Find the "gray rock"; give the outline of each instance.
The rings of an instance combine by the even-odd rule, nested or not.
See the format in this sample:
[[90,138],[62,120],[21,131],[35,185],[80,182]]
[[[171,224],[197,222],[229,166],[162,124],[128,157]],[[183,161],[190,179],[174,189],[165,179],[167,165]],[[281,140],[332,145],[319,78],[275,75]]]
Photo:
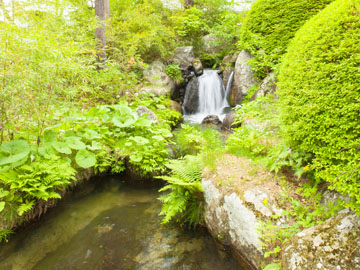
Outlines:
[[214,36],[209,34],[209,35],[204,36],[202,37],[203,47],[203,52],[210,54],[215,54],[221,52],[224,48],[225,47],[216,44],[218,40],[218,37]]
[[[226,66],[225,69],[224,68],[222,75],[223,73],[223,78],[224,86],[226,87],[230,76],[231,74],[234,70],[235,69],[231,66]],[[233,84],[232,87],[233,88],[235,84]]]
[[272,94],[276,92],[277,88],[275,74],[272,72],[264,79],[259,88],[253,95],[250,99],[250,101],[252,101],[256,99],[257,97],[261,96],[265,96],[268,94]]
[[217,115],[210,115],[206,116],[202,121],[201,124],[204,125],[221,126],[222,123]]
[[232,111],[228,113],[223,120],[222,127],[223,129],[227,129],[236,128],[240,126],[238,124],[234,124],[234,120],[236,119],[234,119],[236,112],[234,111]]
[[226,55],[223,59],[222,64],[225,65],[231,65],[236,62],[238,55],[240,54],[236,52],[237,53]]
[[331,218],[324,223],[320,225],[306,229],[294,236],[287,242],[283,248],[282,259],[282,266],[284,270],[303,269],[321,269],[325,270],[346,269],[360,269],[360,220],[358,216],[349,210],[345,210],[338,213],[335,217]]
[[194,59],[193,64],[194,71],[197,76],[199,76],[203,74],[203,66],[200,60],[198,59]]
[[174,56],[172,60],[172,62],[176,63],[179,65],[180,69],[185,71],[188,70],[192,67],[194,59],[194,53],[193,48],[192,46],[188,46],[186,47],[180,47],[176,48],[174,52]]
[[235,88],[234,86],[232,90],[229,97],[230,105],[234,106],[241,103],[246,95],[248,94],[248,90],[252,87],[259,82],[255,77],[251,70],[251,66],[247,62],[253,58],[249,52],[245,50],[242,50],[238,57],[236,61],[235,68],[235,73],[234,82]]
[[[205,222],[211,234],[216,237],[225,245],[229,246],[240,262],[249,269],[261,269],[261,265],[265,262],[261,248],[257,229],[261,220],[266,220],[271,214],[278,214],[282,212],[276,206],[275,201],[272,195],[256,188],[245,190],[244,194],[242,199],[236,192],[229,193],[227,190],[218,189],[211,180],[203,179],[202,182],[204,190],[205,206]],[[263,202],[266,198],[268,202],[266,207]]]
[[184,110],[185,113],[188,114],[194,113],[197,111],[199,104],[199,82],[197,77],[193,77],[188,84],[186,88],[186,90],[184,102],[183,106]]
[[150,93],[154,94],[154,95],[159,97],[160,96],[169,96],[170,94],[170,89],[166,87],[160,86],[152,85],[150,86],[146,86],[142,88],[141,89],[139,93]]
[[170,108],[181,113],[182,113],[182,108],[180,104],[178,102],[171,100],[170,104]]
[[145,114],[147,114],[147,118],[150,120],[152,120],[155,124],[159,122],[157,117],[154,112],[153,112],[145,106],[141,105],[137,107],[136,111],[139,116],[141,116]]
[[144,76],[146,80],[150,82],[151,84],[159,86],[163,86],[169,88],[170,92],[174,91],[176,87],[174,80],[171,79],[165,72],[165,66],[162,62],[158,61],[154,61],[144,72]]

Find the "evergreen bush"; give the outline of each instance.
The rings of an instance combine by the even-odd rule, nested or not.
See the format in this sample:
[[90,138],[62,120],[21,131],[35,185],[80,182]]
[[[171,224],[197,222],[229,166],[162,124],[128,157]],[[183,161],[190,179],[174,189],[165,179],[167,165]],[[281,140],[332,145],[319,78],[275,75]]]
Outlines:
[[331,183],[330,187],[354,199],[346,206],[350,206],[359,213],[360,209],[360,89],[360,2],[355,0],[337,0],[311,19],[299,30],[291,44],[280,68],[278,93],[280,98],[282,128],[286,139],[295,150],[311,153],[313,156],[312,167],[318,180],[324,180]]
[[255,56],[251,63],[255,70],[258,77],[265,77],[268,72],[274,69],[279,62],[282,56],[286,51],[289,42],[294,36],[297,30],[311,17],[334,0],[258,0],[253,5],[245,19],[241,30],[240,39],[240,48],[248,50],[251,54]]

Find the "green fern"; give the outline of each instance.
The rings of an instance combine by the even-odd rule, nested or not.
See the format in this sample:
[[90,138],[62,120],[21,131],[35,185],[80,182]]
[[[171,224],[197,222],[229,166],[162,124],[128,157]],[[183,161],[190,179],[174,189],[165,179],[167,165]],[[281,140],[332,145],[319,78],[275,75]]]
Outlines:
[[157,177],[168,182],[168,185],[159,190],[159,192],[169,191],[158,198],[163,204],[160,214],[164,216],[162,224],[168,223],[173,219],[174,219],[181,224],[187,224],[194,227],[198,224],[202,224],[203,214],[202,194],[203,190],[201,182],[202,171],[201,160],[198,156],[187,156],[182,159],[172,161],[165,166],[172,170],[171,176],[165,176]]

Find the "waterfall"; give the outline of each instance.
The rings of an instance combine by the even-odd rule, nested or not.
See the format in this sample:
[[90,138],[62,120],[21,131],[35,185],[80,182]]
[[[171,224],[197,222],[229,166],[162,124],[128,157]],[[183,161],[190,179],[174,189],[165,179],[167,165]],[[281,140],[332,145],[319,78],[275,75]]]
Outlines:
[[234,78],[234,71],[232,71],[227,82],[227,84],[225,94],[226,100],[228,100],[229,95],[231,91],[232,86]]
[[184,119],[193,122],[197,123],[201,123],[204,118],[209,115],[217,115],[222,121],[225,116],[224,109],[229,106],[223,82],[219,75],[217,70],[204,70],[204,73],[198,79],[199,86],[198,89],[192,89],[191,91],[187,91],[185,95],[185,104],[188,100],[190,95],[194,97],[194,93],[189,92],[198,90],[198,95],[195,97],[198,98],[198,107],[195,111],[195,113],[189,113],[185,112]]

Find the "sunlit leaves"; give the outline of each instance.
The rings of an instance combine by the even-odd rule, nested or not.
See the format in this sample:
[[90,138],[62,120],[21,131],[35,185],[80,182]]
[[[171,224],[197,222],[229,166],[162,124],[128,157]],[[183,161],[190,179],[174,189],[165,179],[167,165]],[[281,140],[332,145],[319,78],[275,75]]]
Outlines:
[[85,168],[89,168],[94,166],[96,162],[96,156],[88,150],[82,149],[78,151],[75,158],[76,162],[80,167]]

